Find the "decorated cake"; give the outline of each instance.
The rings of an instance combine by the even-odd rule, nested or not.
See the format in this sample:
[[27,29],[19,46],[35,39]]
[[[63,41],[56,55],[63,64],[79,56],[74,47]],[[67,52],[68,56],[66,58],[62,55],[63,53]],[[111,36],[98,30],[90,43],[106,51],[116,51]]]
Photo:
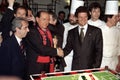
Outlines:
[[118,77],[117,77],[111,73],[107,71],[101,71],[99,72],[85,73],[83,73],[71,75],[58,76],[54,76],[43,78],[41,79],[44,80],[120,80],[120,78]]
[[103,68],[97,68],[93,69],[79,70],[67,72],[57,72],[53,73],[39,74],[30,75],[31,80],[120,80],[120,76],[116,71],[112,70],[107,67]]

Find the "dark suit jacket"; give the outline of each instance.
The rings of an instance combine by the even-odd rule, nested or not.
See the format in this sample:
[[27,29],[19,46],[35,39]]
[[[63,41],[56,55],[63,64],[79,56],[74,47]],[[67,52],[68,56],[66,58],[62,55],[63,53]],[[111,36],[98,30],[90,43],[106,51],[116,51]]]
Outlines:
[[38,62],[37,61],[38,56],[57,56],[57,50],[56,49],[49,46],[47,46],[43,45],[43,41],[42,37],[39,32],[37,28],[38,27],[32,27],[34,28],[30,28],[30,31],[27,35],[25,39],[26,41],[26,46],[27,46],[26,50],[27,58],[28,70],[28,74],[35,74],[40,73],[40,66]]
[[[62,48],[63,41],[63,37],[64,29],[63,25],[57,25],[55,26],[51,24],[49,24],[48,28],[51,32],[54,39],[55,34],[56,35],[58,40],[58,44],[57,47],[61,47]],[[60,69],[61,68],[60,70],[63,71],[63,70],[66,65],[65,61],[63,60],[65,59],[57,56],[56,58],[56,62],[55,62],[57,66],[58,64]],[[62,67],[60,67],[60,66],[61,66]]]
[[4,14],[1,20],[0,29],[1,29],[0,32],[2,32],[2,34],[3,40],[4,40],[10,37],[9,33],[11,29],[12,23],[11,24],[13,17],[14,19],[14,11],[8,8]]
[[12,36],[8,39],[3,42],[0,48],[0,75],[11,75],[21,77],[25,76],[24,75],[25,70],[24,72],[25,64],[24,54],[22,54],[20,47],[14,35]]
[[70,53],[71,50],[75,51],[74,52],[72,64],[72,70],[88,69],[92,68],[96,68],[100,67],[102,56],[103,43],[101,30],[99,28],[88,25],[88,28],[86,34],[84,38],[84,40],[82,44],[80,43],[80,39],[78,29],[78,27],[75,28],[69,31],[67,41],[67,43],[64,49],[65,56]]
[[64,29],[63,25],[59,25],[61,24],[54,26],[56,25],[49,24],[48,29],[51,31],[53,38],[55,34],[56,35],[58,39],[58,45],[57,46],[62,48],[63,41],[63,37]]

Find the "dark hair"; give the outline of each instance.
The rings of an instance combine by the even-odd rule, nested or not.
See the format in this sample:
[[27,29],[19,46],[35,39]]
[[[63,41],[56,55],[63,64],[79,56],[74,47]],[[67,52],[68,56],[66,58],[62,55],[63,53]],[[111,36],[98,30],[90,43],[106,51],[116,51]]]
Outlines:
[[94,2],[90,4],[89,7],[89,11],[93,11],[91,10],[94,9],[99,8],[101,12],[101,6],[98,2]]
[[16,8],[20,6],[20,3],[16,2],[15,2],[13,6],[14,11]]
[[33,15],[33,12],[31,8],[29,6],[27,9],[27,17],[28,15],[28,10],[32,12]]
[[65,15],[65,12],[63,11],[59,11],[58,15],[63,14]]
[[26,9],[31,11],[33,10],[29,7]]
[[47,12],[51,15],[52,15],[53,20],[57,20],[57,15],[52,11]]
[[75,17],[78,17],[78,13],[83,13],[81,12],[87,13],[88,17],[89,15],[89,13],[87,8],[83,6],[81,6],[77,8],[75,12]]
[[112,18],[114,16],[112,15],[105,15],[104,17],[104,21],[107,22],[108,18]]
[[41,13],[46,13],[50,14],[46,11],[40,10],[42,11],[38,11],[36,15],[36,17],[40,17],[39,18],[41,17]]
[[27,8],[23,6],[19,6],[15,8],[14,13],[16,14],[18,10],[19,9],[24,9],[26,12],[26,16],[27,14]]

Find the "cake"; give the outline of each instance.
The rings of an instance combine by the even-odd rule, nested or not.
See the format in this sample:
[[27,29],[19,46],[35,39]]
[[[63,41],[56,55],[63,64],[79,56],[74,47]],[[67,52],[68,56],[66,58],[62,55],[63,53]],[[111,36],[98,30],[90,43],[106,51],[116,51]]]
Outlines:
[[80,75],[78,80],[99,80],[94,74],[90,73],[84,73],[80,74]]

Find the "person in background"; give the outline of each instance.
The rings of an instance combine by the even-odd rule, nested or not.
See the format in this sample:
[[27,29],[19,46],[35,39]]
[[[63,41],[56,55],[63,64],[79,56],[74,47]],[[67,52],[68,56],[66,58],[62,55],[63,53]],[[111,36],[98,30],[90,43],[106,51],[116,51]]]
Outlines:
[[55,37],[53,36],[57,36],[57,32],[56,28],[57,30],[56,26],[57,20],[57,15],[52,11],[47,12],[49,13],[50,17],[49,26],[48,27],[52,34],[53,38]]
[[58,19],[57,24],[63,24],[64,22],[65,16],[65,12],[63,11],[59,11],[58,15]]
[[50,17],[50,22],[49,23],[53,25],[56,25],[57,21],[57,15],[52,11],[47,12],[49,13]]
[[81,6],[77,8],[75,13],[75,17],[76,17],[78,22],[78,26],[77,27],[73,29],[68,32],[67,42],[63,50],[64,52],[65,57],[67,55],[71,52],[72,49],[73,51],[73,55],[72,66],[72,70],[90,69],[95,68],[99,68],[101,63],[102,57],[102,50],[103,46],[102,33],[100,29],[96,27],[92,26],[87,23],[88,21],[88,11],[86,7],[82,6]]
[[62,24],[57,24],[57,15],[52,11],[50,11],[48,12],[50,16],[50,20],[49,25],[48,27],[51,32],[53,37],[56,36],[58,39],[57,47],[61,47],[62,49],[63,37],[64,28]]
[[0,30],[1,28],[0,32],[2,32],[3,41],[8,38],[12,35],[11,29],[12,23],[11,23],[14,17],[24,17],[25,18],[27,14],[27,11],[25,7],[21,6],[17,7],[18,8],[13,9],[13,7],[15,0],[8,0],[9,6],[8,4],[8,8],[4,14],[1,20],[1,24],[0,28],[1,26]]
[[105,25],[105,22],[99,19],[101,14],[102,9],[101,11],[101,5],[99,3],[95,2],[94,2],[90,4],[89,9],[90,16],[91,16],[89,20],[88,19],[88,24],[95,26],[99,28],[104,25]]
[[[109,68],[118,72],[120,72],[120,30],[117,26],[116,28],[118,13],[118,1],[108,1],[106,2],[105,15],[105,19],[106,25],[105,25],[102,27],[101,27],[103,38],[103,54],[101,66],[102,67],[108,66]],[[112,5],[109,5],[110,4]]]
[[[66,43],[68,32],[68,31],[76,27],[77,27],[77,21],[74,15],[72,14],[70,14],[69,18],[69,22],[63,24],[64,28],[65,28],[64,32],[63,43],[63,48],[64,48],[67,42]],[[73,51],[71,51],[69,55],[65,56],[65,59],[64,57],[66,64],[65,68],[64,66],[64,71],[71,71],[72,61],[73,55]]]
[[[62,49],[61,45],[62,47],[63,38],[60,36],[58,28],[56,28],[60,25],[56,25],[57,21],[57,16],[54,12],[50,11],[49,10],[50,18],[50,23],[48,27],[48,28],[51,32],[54,39],[55,38],[58,40],[57,43],[56,47],[61,47]],[[57,55],[55,62],[55,67],[56,71],[63,71],[65,64],[66,66],[64,59],[58,56]]]
[[28,34],[25,39],[27,48],[26,49],[26,56],[28,68],[27,67],[28,71],[28,75],[32,74],[36,74],[45,73],[54,72],[54,57],[56,56],[60,56],[61,58],[64,54],[62,49],[60,48],[56,48],[52,47],[54,46],[54,44],[53,40],[52,35],[49,29],[48,29],[50,17],[49,13],[45,11],[39,11],[36,16],[37,25],[33,28],[30,28],[30,32]]
[[35,16],[34,18],[33,12],[31,8],[27,8],[27,16],[26,17],[29,22],[29,27],[34,27],[34,26],[36,23]]
[[50,11],[48,12],[50,16],[50,22],[48,23],[50,23],[48,27],[51,32],[53,37],[56,36],[58,39],[57,47],[62,47],[63,39],[63,30],[64,32],[63,28],[61,32],[60,29],[61,31],[60,27],[64,27],[61,25],[57,25],[57,16],[54,12]]
[[12,29],[13,33],[11,37],[3,41],[0,48],[0,66],[1,64],[0,69],[0,76],[15,76],[20,78],[24,80],[25,80],[26,76],[26,62],[25,57],[24,50],[23,46],[24,44],[21,45],[22,39],[26,37],[27,33],[29,32],[28,25],[28,21],[26,19],[22,18],[14,18],[12,22]]
[[65,17],[65,12],[63,11],[59,11],[57,19],[56,27],[56,31],[59,39],[58,43],[58,47],[61,47],[62,49],[63,39],[64,29],[63,25]]
[[[63,43],[63,48],[64,48],[67,42],[65,41],[67,41],[68,31],[76,27],[77,27],[78,23],[77,22],[77,18],[76,20],[75,13],[76,9],[80,6],[84,6],[84,1],[79,1],[81,0],[77,1],[79,0],[72,0],[71,4],[71,8],[70,12],[69,16],[70,14],[69,18],[69,22],[63,24],[64,28],[65,28],[64,32]],[[72,64],[73,54],[73,50],[72,50],[69,55],[65,56],[65,59],[64,57],[66,64],[65,68],[64,66],[64,71],[71,71]],[[76,3],[77,3],[77,4],[76,5]]]

